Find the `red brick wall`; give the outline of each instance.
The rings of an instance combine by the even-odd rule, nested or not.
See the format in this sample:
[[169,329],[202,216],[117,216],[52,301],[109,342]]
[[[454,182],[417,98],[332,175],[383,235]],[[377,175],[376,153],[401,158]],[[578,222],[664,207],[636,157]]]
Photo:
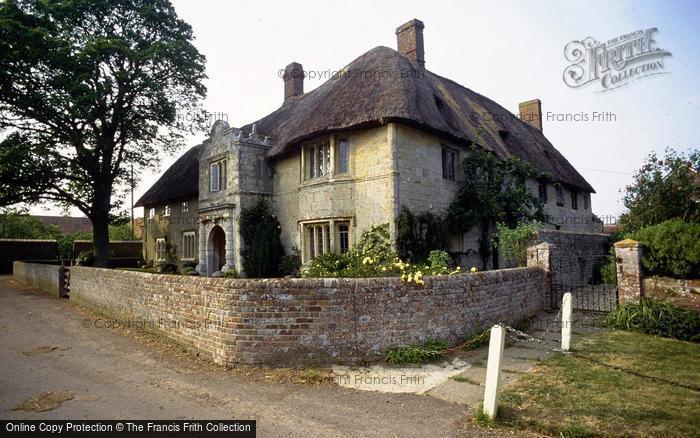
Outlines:
[[421,342],[431,338],[447,340],[456,344],[476,328],[502,321],[511,322],[536,314],[543,309],[544,271],[538,268],[525,268],[438,277],[426,277],[424,286],[410,286],[394,278],[371,279],[274,279],[262,280],[207,278],[154,274],[81,267],[73,267],[71,273],[71,298],[95,307],[119,319],[131,321],[151,321],[146,326],[221,364],[232,365],[237,363],[283,365],[321,364],[334,362],[355,363],[381,359],[386,348],[393,345]]

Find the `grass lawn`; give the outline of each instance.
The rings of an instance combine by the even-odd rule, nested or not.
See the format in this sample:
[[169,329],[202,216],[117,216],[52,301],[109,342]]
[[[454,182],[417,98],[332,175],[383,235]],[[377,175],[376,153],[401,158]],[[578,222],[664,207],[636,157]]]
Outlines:
[[[700,436],[700,391],[662,382],[606,367],[574,356],[560,354],[543,362],[534,372],[522,375],[520,380],[502,392],[497,426],[529,430],[549,435],[568,436]],[[671,339],[624,331],[606,331],[585,336],[577,335],[573,346],[575,353],[639,373],[700,387],[700,345]]]

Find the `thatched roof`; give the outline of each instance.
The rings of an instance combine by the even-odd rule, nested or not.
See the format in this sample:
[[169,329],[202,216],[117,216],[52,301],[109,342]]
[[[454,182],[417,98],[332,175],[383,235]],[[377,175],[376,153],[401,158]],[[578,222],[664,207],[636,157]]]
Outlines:
[[[425,130],[457,142],[475,140],[479,126],[483,130],[478,140],[478,144],[503,158],[513,155],[527,161],[540,171],[549,173],[560,181],[587,192],[595,192],[589,184],[538,129],[532,127],[495,102],[469,89],[420,67],[397,51],[386,47],[376,47],[359,57],[343,69],[346,73],[303,95],[287,99],[280,108],[262,119],[241,128],[244,132],[250,132],[254,123],[258,133],[272,138],[273,147],[267,156],[273,161],[295,151],[301,141],[320,134],[394,122],[401,123]],[[198,162],[201,144],[190,149],[168,169],[156,183],[138,200],[136,207],[192,199],[198,197]]]
[[[455,141],[475,140],[478,126],[484,130],[477,143],[503,158],[512,154],[531,163],[539,171],[548,172],[558,180],[587,192],[594,192],[593,188],[554,147],[539,130],[530,126],[493,101],[452,81],[424,69],[395,50],[385,47],[376,47],[353,61],[344,69],[346,73],[303,95],[287,99],[278,110],[255,122],[258,133],[272,137],[274,145],[269,154],[272,160],[294,151],[300,141],[322,133],[390,122],[399,122],[432,132]],[[253,126],[249,124],[241,129],[249,132]],[[492,116],[485,121],[483,114]]]
[[155,204],[171,203],[199,198],[198,197],[199,191],[199,160],[202,148],[202,144],[192,147],[181,156],[176,162],[172,164],[148,191],[136,202],[135,206],[140,207]]

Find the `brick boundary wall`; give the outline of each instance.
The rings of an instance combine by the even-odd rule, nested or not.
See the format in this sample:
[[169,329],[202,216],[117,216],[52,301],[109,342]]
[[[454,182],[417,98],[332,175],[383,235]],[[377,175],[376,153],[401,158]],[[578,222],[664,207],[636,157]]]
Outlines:
[[58,297],[64,296],[64,275],[65,275],[63,266],[58,265],[54,265],[14,261],[12,275],[18,280],[30,286],[52,294]]
[[230,366],[238,364],[297,365],[340,363],[359,363],[379,360],[388,346],[423,342],[428,339],[443,339],[455,345],[474,330],[498,322],[510,323],[540,313],[544,306],[545,272],[540,268],[532,267],[447,276],[426,277],[424,286],[408,285],[395,278],[359,279],[230,279],[154,274],[74,266],[71,270],[71,298],[122,321],[132,321],[222,365]]

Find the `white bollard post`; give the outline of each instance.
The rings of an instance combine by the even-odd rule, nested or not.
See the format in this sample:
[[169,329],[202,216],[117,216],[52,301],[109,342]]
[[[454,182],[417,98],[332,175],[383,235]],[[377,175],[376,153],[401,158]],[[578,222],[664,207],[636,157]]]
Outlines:
[[492,419],[496,418],[501,369],[503,356],[505,335],[505,328],[501,325],[494,325],[490,332],[490,337],[485,386],[483,409],[484,413]]
[[561,349],[564,351],[569,351],[570,347],[572,328],[572,295],[570,292],[563,295],[562,306],[562,314]]

